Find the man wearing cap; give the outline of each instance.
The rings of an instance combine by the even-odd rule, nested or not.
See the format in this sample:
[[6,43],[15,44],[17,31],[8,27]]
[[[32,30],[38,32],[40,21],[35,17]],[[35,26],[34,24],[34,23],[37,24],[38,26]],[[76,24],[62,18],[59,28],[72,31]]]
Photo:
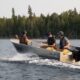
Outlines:
[[61,50],[65,49],[69,49],[70,47],[70,43],[67,37],[64,36],[64,32],[63,31],[59,31],[58,36],[60,39],[60,41],[59,46]]

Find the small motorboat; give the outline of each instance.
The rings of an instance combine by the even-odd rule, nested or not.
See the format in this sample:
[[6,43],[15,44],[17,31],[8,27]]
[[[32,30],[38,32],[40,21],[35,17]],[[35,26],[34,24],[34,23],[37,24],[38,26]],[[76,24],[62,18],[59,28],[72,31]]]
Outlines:
[[[30,52],[34,53],[43,58],[45,58],[54,59],[62,62],[71,63],[76,63],[80,61],[80,47],[76,47],[72,46],[72,49],[71,49],[67,50],[69,49],[65,49],[62,51],[58,51],[55,49],[51,47],[50,46],[46,48],[43,48],[39,47],[41,48],[34,47],[31,45],[20,44],[13,42],[12,42],[19,53],[24,54],[22,53]],[[74,51],[73,49],[74,47],[75,49]]]

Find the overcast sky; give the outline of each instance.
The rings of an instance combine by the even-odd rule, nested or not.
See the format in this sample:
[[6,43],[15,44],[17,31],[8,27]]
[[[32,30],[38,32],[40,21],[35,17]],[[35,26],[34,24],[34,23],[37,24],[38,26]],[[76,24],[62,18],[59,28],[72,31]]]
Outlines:
[[28,6],[29,5],[31,5],[33,13],[34,11],[37,16],[38,16],[42,13],[45,15],[50,14],[54,13],[52,12],[60,13],[67,10],[76,8],[79,13],[80,11],[80,0],[0,0],[0,17],[4,17],[3,16],[7,17],[11,17],[12,13],[11,11],[13,7],[15,10],[16,15],[19,15],[24,16],[22,15],[28,16],[27,12]]

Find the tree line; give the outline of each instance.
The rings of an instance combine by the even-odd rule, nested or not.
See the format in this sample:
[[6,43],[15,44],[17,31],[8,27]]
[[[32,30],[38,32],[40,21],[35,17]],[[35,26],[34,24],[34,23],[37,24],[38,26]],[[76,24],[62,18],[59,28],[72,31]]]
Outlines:
[[52,13],[50,16],[49,14],[46,16],[42,14],[40,16],[36,16],[36,14],[32,12],[32,9],[30,5],[28,7],[28,12],[29,16],[25,17],[27,16],[22,16],[18,15],[18,16],[15,15],[15,11],[13,7],[12,10],[12,17],[10,18],[4,18],[6,17],[0,18],[0,37],[14,37],[16,34],[19,35],[22,33],[20,32],[27,31],[29,37],[32,38],[44,38],[46,37],[48,32],[53,32],[51,33],[55,35],[58,33],[56,32],[63,31],[64,31],[65,35],[69,37],[70,38],[80,38],[80,13],[77,12],[76,8],[72,9],[74,10],[70,10],[60,13],[62,14]]

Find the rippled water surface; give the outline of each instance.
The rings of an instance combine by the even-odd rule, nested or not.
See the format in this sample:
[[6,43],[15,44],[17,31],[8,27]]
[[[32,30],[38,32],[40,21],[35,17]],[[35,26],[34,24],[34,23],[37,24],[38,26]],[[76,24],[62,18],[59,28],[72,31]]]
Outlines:
[[[33,53],[19,54],[16,50],[14,46],[13,47],[12,43],[7,40],[3,41],[5,40],[0,40],[0,44],[4,45],[2,46],[4,47],[0,46],[0,54],[2,58],[4,57],[7,59],[3,61],[1,59],[0,64],[0,80],[80,80],[80,66],[76,66],[69,64],[59,62],[54,60],[46,59],[42,59],[36,56],[35,57],[31,55],[33,55]],[[71,42],[73,45],[77,45],[79,46],[80,41],[78,40],[71,40]],[[34,39],[33,44],[33,45],[37,45],[38,46],[39,44],[38,45],[36,44],[41,42],[42,41],[38,40],[37,39],[36,43]],[[9,53],[8,57],[4,55],[7,53],[8,55]],[[6,45],[4,43],[5,41]],[[2,54],[3,53],[5,54]]]
[[4,62],[0,62],[0,80],[79,80],[80,78],[80,71],[78,70],[72,69],[72,70],[68,68],[67,70],[67,68],[63,68],[51,66],[40,65],[30,64],[25,63],[15,62],[11,63],[13,62],[9,63],[11,62],[6,63]]

